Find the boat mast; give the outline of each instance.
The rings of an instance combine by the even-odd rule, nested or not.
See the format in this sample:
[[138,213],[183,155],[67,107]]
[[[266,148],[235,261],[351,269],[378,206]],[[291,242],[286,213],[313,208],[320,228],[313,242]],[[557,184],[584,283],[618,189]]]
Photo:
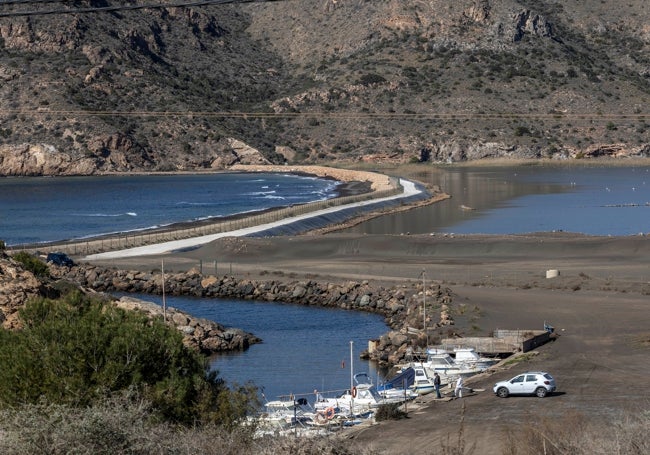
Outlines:
[[350,395],[351,399],[350,406],[350,411],[352,415],[353,417],[354,415],[354,396],[353,392],[354,388],[353,377],[353,342],[351,339],[350,344]]
[[423,270],[422,273],[423,295],[423,327],[424,333],[426,337],[426,347],[428,350],[428,334],[426,328],[426,297],[425,276],[425,270]]

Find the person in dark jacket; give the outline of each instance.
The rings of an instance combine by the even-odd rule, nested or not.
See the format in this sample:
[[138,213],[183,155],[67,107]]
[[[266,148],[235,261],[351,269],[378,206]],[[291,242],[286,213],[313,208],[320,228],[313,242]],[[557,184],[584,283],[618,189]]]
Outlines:
[[440,392],[440,388],[441,380],[439,375],[438,372],[435,372],[434,375],[434,386],[436,393],[436,398],[438,399],[442,398]]

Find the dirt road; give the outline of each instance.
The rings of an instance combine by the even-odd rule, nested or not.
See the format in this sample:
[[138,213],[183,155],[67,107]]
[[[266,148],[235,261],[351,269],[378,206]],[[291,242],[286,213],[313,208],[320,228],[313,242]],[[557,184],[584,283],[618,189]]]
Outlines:
[[[553,291],[466,287],[454,287],[458,299],[481,307],[483,315],[480,322],[487,327],[539,327],[543,320],[552,320],[559,332],[558,339],[536,350],[538,354],[526,361],[516,363],[500,371],[469,380],[467,386],[481,391],[468,397],[451,401],[427,399],[428,403],[404,420],[381,423],[350,436],[358,443],[389,454],[416,454],[439,453],[443,444],[456,447],[462,420],[463,439],[466,446],[476,445],[476,454],[501,454],[505,452],[507,428],[516,432],[524,423],[536,423],[542,429],[544,421],[566,419],[567,425],[583,418],[589,420],[616,421],[627,415],[638,415],[647,408],[650,397],[650,354],[650,321],[649,300],[647,296],[597,292]],[[490,389],[495,382],[532,369],[550,372],[557,380],[558,392],[545,398],[523,397],[497,398]]]

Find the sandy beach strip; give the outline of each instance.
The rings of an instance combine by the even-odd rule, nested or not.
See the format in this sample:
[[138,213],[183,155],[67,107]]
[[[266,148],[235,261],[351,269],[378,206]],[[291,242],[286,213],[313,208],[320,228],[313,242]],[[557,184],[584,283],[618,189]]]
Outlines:
[[371,186],[371,191],[385,191],[393,189],[390,176],[373,172],[366,171],[342,169],[323,166],[310,165],[306,166],[274,165],[241,165],[237,164],[228,169],[232,171],[249,172],[272,172],[292,174],[305,174],[332,179],[343,182],[370,182]]
[[178,240],[114,251],[95,254],[87,256],[83,260],[96,260],[121,258],[162,254],[184,249],[197,247],[224,237],[239,237],[249,235],[310,218],[332,213],[352,207],[362,207],[402,198],[406,198],[420,194],[422,190],[418,188],[414,182],[400,178],[400,183],[403,189],[401,193],[387,197],[368,200],[343,205],[331,207],[269,223],[237,230]]

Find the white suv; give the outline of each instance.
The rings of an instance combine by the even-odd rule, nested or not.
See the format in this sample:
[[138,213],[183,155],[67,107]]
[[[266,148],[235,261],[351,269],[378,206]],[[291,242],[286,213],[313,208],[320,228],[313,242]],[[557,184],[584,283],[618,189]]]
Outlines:
[[549,374],[545,372],[526,372],[515,377],[507,381],[502,381],[495,384],[493,388],[494,393],[501,398],[505,398],[511,395],[535,395],[541,398],[556,390],[556,384],[554,378]]

